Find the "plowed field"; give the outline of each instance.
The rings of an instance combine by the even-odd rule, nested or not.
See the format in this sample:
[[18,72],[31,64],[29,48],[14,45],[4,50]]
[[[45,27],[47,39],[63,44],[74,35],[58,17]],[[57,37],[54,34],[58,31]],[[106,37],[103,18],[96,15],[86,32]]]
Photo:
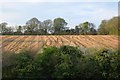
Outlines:
[[0,47],[2,50],[3,51],[13,51],[18,52],[23,49],[38,50],[43,48],[44,47],[52,46],[56,46],[58,47],[64,45],[69,45],[79,47],[86,48],[95,47],[99,48],[103,47],[117,49],[118,47],[118,36],[110,35],[48,35],[32,36],[12,36],[7,35],[3,36],[0,36]]

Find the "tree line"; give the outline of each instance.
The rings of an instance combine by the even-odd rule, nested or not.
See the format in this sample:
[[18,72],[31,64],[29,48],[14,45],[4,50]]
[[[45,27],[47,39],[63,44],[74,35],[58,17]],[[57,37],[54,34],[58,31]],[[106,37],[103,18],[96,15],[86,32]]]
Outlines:
[[56,35],[80,35],[78,34],[85,35],[98,35],[96,34],[105,35],[109,35],[118,34],[118,17],[113,17],[112,19],[108,20],[102,20],[100,25],[99,25],[98,29],[94,29],[97,27],[93,24],[95,23],[88,22],[88,21],[81,23],[80,24],[75,26],[75,27],[70,29],[69,27],[66,27],[68,23],[64,20],[66,19],[60,18],[56,18],[52,21],[51,19],[44,20],[43,22],[38,20],[37,18],[33,18],[27,21],[25,25],[24,26],[18,25],[20,26],[14,26],[16,27],[11,26],[7,27],[8,24],[5,22],[1,23],[0,26],[0,34],[5,35],[51,35],[49,34]]

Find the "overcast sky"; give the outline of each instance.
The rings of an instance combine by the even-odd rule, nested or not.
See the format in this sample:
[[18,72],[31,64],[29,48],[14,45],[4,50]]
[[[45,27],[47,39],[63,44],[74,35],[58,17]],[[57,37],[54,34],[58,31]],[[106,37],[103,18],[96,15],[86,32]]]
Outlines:
[[[0,5],[1,3],[0,10],[0,23],[2,22],[6,22],[10,25],[15,25],[13,26],[20,25],[25,25],[26,21],[27,21],[32,18],[35,17],[39,19],[41,21],[48,19],[52,19],[59,17],[64,18],[68,24],[67,26],[69,27],[73,27],[83,22],[88,21],[94,23],[97,27],[101,22],[101,20],[105,19],[109,19],[113,17],[118,15],[118,4],[117,0],[113,0],[108,2],[108,0],[103,0],[105,1],[98,2],[95,0],[87,0],[83,2],[79,0],[75,0],[72,2],[73,0],[61,0],[61,2],[53,2],[56,0],[51,0],[51,2],[45,2],[49,0],[45,0],[28,0],[19,0],[21,1],[13,0],[10,1],[6,0],[1,0]],[[87,2],[88,1],[90,2]]]

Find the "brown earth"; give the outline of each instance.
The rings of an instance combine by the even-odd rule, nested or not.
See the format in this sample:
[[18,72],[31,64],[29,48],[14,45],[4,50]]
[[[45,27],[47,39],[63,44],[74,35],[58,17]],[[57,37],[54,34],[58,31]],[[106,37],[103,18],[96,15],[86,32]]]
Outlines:
[[64,45],[77,46],[75,47],[89,48],[94,47],[99,48],[106,47],[104,48],[118,49],[118,36],[112,35],[47,35],[33,36],[29,35],[28,37],[27,35],[21,36],[15,36],[3,35],[5,36],[0,36],[0,49],[2,49],[2,51],[13,51],[18,52],[23,49],[38,50],[43,48],[44,47],[52,46],[56,46],[58,47]]

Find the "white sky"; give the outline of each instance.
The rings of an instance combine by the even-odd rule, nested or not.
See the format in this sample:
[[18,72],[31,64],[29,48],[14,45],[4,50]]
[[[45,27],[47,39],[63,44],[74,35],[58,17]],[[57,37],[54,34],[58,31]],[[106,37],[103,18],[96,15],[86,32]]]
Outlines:
[[24,25],[26,21],[33,17],[35,17],[39,19],[41,21],[48,19],[52,19],[53,20],[54,18],[61,17],[65,19],[68,23],[68,27],[73,27],[85,21],[89,21],[92,22],[98,27],[101,21],[101,20],[105,19],[109,19],[113,17],[118,15],[118,0],[100,0],[98,3],[98,0],[58,0],[60,1],[54,0],[18,0],[1,0],[0,3],[1,4],[0,9],[0,23],[3,22],[8,22],[9,25],[14,25],[12,26],[19,25]]

